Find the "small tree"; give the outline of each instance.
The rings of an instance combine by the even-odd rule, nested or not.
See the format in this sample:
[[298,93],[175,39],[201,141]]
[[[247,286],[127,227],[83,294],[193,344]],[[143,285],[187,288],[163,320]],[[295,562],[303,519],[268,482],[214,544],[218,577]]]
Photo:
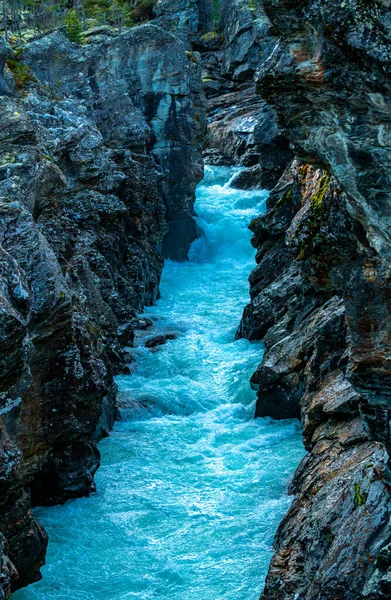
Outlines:
[[74,43],[81,44],[82,40],[81,35],[82,27],[79,18],[75,9],[71,9],[67,14],[65,18],[65,22],[66,34],[69,40]]
[[132,13],[129,9],[128,3],[123,3],[119,0],[112,0],[111,10],[110,13],[111,19],[116,27],[118,28],[118,32],[121,33],[122,29],[122,26],[133,26],[134,24],[132,17]]

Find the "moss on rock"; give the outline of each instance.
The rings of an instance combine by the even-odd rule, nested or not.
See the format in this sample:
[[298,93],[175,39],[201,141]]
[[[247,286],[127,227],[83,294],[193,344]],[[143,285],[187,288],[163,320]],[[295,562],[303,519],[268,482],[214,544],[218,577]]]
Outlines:
[[296,257],[297,262],[304,260],[308,257],[316,242],[320,242],[319,233],[321,224],[322,216],[325,210],[324,200],[330,184],[330,174],[326,172],[322,176],[319,181],[315,190],[310,197],[310,213],[299,226],[295,237],[299,237],[302,233],[303,238],[299,244],[299,251]]
[[354,500],[356,507],[358,507],[363,506],[366,502],[368,495],[366,492],[361,492],[361,488],[359,483],[354,483]]

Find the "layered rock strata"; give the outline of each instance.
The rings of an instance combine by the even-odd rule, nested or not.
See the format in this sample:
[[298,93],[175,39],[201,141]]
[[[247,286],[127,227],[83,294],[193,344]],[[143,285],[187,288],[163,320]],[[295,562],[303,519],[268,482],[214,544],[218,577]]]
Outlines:
[[183,259],[196,232],[192,217],[195,187],[202,175],[201,143],[204,125],[203,97],[198,63],[189,59],[181,40],[153,25],[144,25],[118,36],[91,36],[82,48],[72,44],[58,32],[26,45],[20,54],[3,45],[0,106],[0,287],[0,382],[0,553],[1,559],[0,598],[8,598],[11,590],[36,580],[45,558],[47,535],[31,513],[32,504],[49,504],[86,494],[94,489],[93,476],[100,462],[96,442],[109,431],[116,416],[114,375],[123,365],[123,346],[131,345],[137,323],[136,312],[156,301],[163,262],[162,249],[167,256]]
[[390,525],[391,495],[389,408],[390,354],[389,212],[390,200],[390,87],[388,69],[390,59],[389,8],[386,2],[299,2],[266,0],[263,4],[278,37],[269,58],[259,71],[258,91],[277,112],[282,133],[288,137],[300,159],[290,165],[270,196],[267,213],[251,224],[257,255],[257,265],[250,278],[252,301],[245,311],[238,335],[265,340],[266,353],[251,381],[258,391],[257,416],[301,417],[308,454],[299,467],[292,485],[295,500],[276,534],[276,549],[261,599],[332,600],[382,599],[391,597]]
[[260,65],[267,59],[275,42],[271,24],[259,1],[229,0],[211,2],[191,0],[158,0],[154,8],[154,22],[174,33],[182,39],[190,52],[195,50],[201,54],[203,84],[207,98],[208,130],[204,146],[204,156],[206,161],[212,164],[240,165],[246,168],[232,184],[238,187],[249,188],[258,186],[269,189],[275,185],[292,158],[288,140],[281,133],[278,127],[274,110],[256,93],[254,77]]
[[234,0],[219,4],[213,15],[214,25],[207,21],[203,24],[204,28],[214,27],[213,32],[202,30],[196,46],[201,52],[203,64],[203,80],[208,101],[208,125],[207,146],[205,154],[206,160],[215,164],[238,164],[246,168],[231,185],[245,188],[260,187],[269,189],[275,185],[292,157],[288,141],[280,132],[274,111],[256,91],[254,77],[259,67],[269,55],[275,41],[271,25],[260,3]]

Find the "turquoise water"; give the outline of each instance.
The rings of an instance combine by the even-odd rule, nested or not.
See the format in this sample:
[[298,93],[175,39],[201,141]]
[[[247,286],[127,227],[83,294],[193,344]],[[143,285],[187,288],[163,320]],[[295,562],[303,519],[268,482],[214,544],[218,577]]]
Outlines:
[[129,600],[133,599],[206,600],[257,600],[267,571],[274,533],[291,500],[286,494],[287,485],[303,453],[299,424],[294,421],[279,422],[268,419],[253,420],[255,396],[249,385],[249,378],[262,357],[262,345],[234,339],[235,331],[248,298],[247,278],[254,264],[254,253],[249,242],[248,222],[265,208],[266,192],[232,190],[228,184],[234,170],[222,167],[207,167],[205,179],[198,188],[196,209],[205,237],[193,243],[189,263],[166,263],[158,305],[147,311],[159,331],[174,331],[179,335],[154,353],[140,346],[136,350],[136,369],[133,375],[118,377],[123,420],[117,423],[111,436],[100,443],[102,466],[96,478],[98,492],[89,498],[68,502],[63,506],[36,510],[37,514],[49,532],[48,565],[44,568],[42,581],[13,595],[13,600]]

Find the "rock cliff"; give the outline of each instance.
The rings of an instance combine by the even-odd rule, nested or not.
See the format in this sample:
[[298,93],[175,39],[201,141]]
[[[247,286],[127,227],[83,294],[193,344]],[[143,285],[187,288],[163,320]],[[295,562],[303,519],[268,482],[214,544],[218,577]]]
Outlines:
[[204,18],[201,24],[200,35],[195,47],[200,51],[203,64],[203,80],[208,103],[208,130],[205,155],[207,161],[220,164],[237,164],[247,168],[237,178],[233,185],[240,188],[260,187],[269,189],[274,186],[292,157],[287,138],[282,135],[277,124],[275,111],[257,92],[255,88],[254,77],[260,65],[267,59],[275,42],[271,24],[260,3],[240,0],[228,0],[217,4],[209,20]]
[[390,203],[390,85],[389,78],[391,13],[388,2],[264,0],[264,8],[273,26],[275,43],[268,59],[260,67],[256,89],[276,111],[282,133],[290,140],[298,159],[289,166],[269,197],[267,213],[251,223],[258,263],[250,278],[251,302],[245,310],[238,334],[253,339],[264,339],[266,350],[263,361],[252,378],[252,384],[258,391],[257,416],[302,417],[307,455],[299,467],[291,486],[296,498],[277,532],[275,552],[261,599],[266,600],[372,600],[391,597],[390,526],[390,411],[389,407],[390,357],[389,207]]
[[95,443],[108,432],[116,416],[113,376],[124,364],[124,346],[131,345],[137,323],[136,312],[155,301],[164,257],[183,260],[197,232],[193,218],[194,189],[202,174],[201,150],[205,125],[203,88],[207,96],[209,129],[204,149],[208,161],[245,166],[235,185],[272,187],[266,214],[251,223],[257,264],[250,278],[251,301],[246,309],[237,335],[265,341],[266,353],[251,382],[258,393],[256,416],[301,417],[307,454],[291,483],[295,499],[280,528],[262,600],[376,600],[391,598],[390,453],[390,332],[389,231],[391,118],[389,73],[391,12],[388,0],[223,0],[157,0],[151,22],[116,36],[105,27],[84,34],[85,44],[78,48],[58,31],[26,45],[20,53],[2,45],[0,55],[0,307],[0,558],[0,599],[39,577],[47,541],[45,532],[30,512],[35,503],[54,503],[91,492],[100,457]]
[[254,75],[270,54],[275,41],[271,23],[259,2],[243,0],[217,0],[210,2],[203,0],[158,0],[154,8],[154,23],[174,33],[184,41],[190,53],[195,50],[200,53],[203,85],[207,99],[208,130],[204,145],[204,156],[206,161],[212,164],[237,164],[247,168],[238,177],[234,185],[241,188],[257,187],[270,188],[276,183],[292,157],[287,138],[281,134],[277,124],[275,112],[255,90]]
[[[260,65],[267,59],[275,42],[271,24],[260,3],[237,0],[228,0],[218,4],[212,16],[213,24],[204,19],[200,35],[195,47],[200,50],[203,63],[203,80],[208,101],[208,130],[205,155],[207,161],[220,164],[237,164],[247,168],[237,178],[233,185],[240,188],[260,187],[269,189],[274,186],[292,157],[287,138],[282,135],[277,124],[275,111],[257,92],[255,88],[254,77]],[[204,29],[213,28],[213,33]]]
[[11,590],[36,580],[45,558],[47,535],[31,513],[31,505],[56,503],[94,490],[93,476],[100,462],[96,442],[109,431],[116,416],[114,375],[124,364],[124,346],[131,345],[137,321],[136,312],[156,301],[164,256],[183,260],[196,233],[193,217],[194,188],[202,176],[201,144],[204,126],[204,104],[197,55],[189,57],[181,40],[151,23],[115,36],[90,31],[82,47],[70,43],[59,31],[25,45],[21,53],[2,45],[0,65],[0,213],[0,350],[0,553],[1,559],[0,598],[7,598]]

